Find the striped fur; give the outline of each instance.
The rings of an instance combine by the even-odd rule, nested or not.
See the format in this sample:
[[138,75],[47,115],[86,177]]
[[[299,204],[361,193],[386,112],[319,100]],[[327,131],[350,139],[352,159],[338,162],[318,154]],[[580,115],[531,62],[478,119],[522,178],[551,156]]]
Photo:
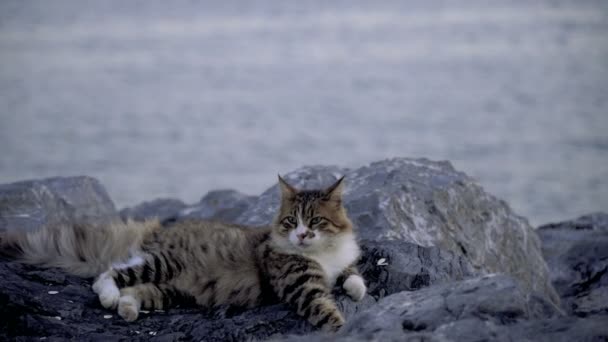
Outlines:
[[341,202],[341,180],[327,189],[318,191],[298,191],[280,178],[282,194],[281,206],[273,225],[254,229],[217,222],[197,221],[178,222],[169,228],[163,228],[156,222],[116,225],[97,230],[74,227],[44,230],[40,233],[13,237],[12,244],[21,250],[26,261],[65,268],[69,272],[83,276],[99,275],[92,286],[104,307],[117,309],[120,316],[129,321],[136,320],[141,309],[166,309],[178,303],[193,304],[209,308],[221,305],[232,305],[249,308],[277,301],[289,304],[300,315],[316,326],[328,331],[336,331],[343,325],[344,319],[331,295],[331,290],[337,280],[354,299],[359,300],[365,292],[365,284],[353,265],[360,253],[351,226]]

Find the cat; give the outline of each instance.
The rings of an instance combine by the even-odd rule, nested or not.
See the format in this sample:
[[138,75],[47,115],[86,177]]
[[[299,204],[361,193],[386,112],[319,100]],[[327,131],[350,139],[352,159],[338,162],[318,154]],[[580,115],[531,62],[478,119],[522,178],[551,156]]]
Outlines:
[[255,228],[210,221],[178,221],[168,228],[164,227],[157,221],[116,223],[105,227],[95,228],[81,226],[45,228],[33,233],[14,233],[4,236],[3,244],[18,251],[22,260],[29,263],[60,267],[73,274],[85,277],[97,276],[92,288],[104,308],[117,310],[119,315],[128,322],[136,320],[141,309],[161,310],[185,301],[206,308],[229,305],[251,308],[267,303],[285,302],[312,324],[326,331],[337,331],[346,322],[330,292],[337,282],[353,300],[360,301],[366,293],[365,283],[355,265],[360,253],[353,228],[342,202],[343,177],[327,188],[320,190],[298,190],[279,176],[281,203],[275,219],[270,226]]

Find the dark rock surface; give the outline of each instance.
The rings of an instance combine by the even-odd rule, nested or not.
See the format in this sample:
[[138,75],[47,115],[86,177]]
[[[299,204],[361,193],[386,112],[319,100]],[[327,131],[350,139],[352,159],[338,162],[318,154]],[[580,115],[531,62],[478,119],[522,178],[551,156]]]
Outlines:
[[551,280],[562,298],[564,308],[570,313],[582,317],[592,314],[603,313],[608,315],[608,213],[595,213],[569,221],[541,226],[537,231],[543,243],[543,252],[551,271]]
[[[93,339],[116,339],[121,337],[150,338],[153,331],[155,338],[172,340],[181,338],[211,341],[257,339],[265,339],[277,334],[302,334],[315,331],[310,325],[298,317],[285,305],[276,305],[245,311],[233,308],[223,308],[209,312],[204,312],[196,308],[172,309],[162,313],[143,314],[138,321],[127,325],[116,313],[102,308],[90,287],[90,281],[70,276],[57,269],[44,270],[31,266],[22,265],[8,259],[0,259],[0,275],[6,275],[0,288],[0,316],[10,318],[0,322],[0,340],[22,337],[42,337],[51,336],[64,338]],[[376,303],[376,300],[386,295],[462,279],[470,274],[470,265],[462,258],[433,247],[423,247],[404,242],[395,241],[386,246],[378,246],[375,242],[365,246],[365,251],[360,263],[360,268],[370,287],[369,293],[362,302],[353,302],[337,288],[336,293],[341,309],[347,318],[352,317],[365,308]],[[105,315],[113,315],[106,320]],[[56,294],[48,293],[56,290]]]
[[57,225],[77,222],[95,224],[104,224],[120,218],[104,187],[96,179],[84,176],[78,177],[61,177],[19,182],[4,185],[0,185],[0,231],[14,229],[35,230],[44,225]]
[[[539,238],[524,219],[512,213],[507,205],[487,194],[463,174],[453,170],[449,164],[409,159],[395,159],[352,170],[329,167],[307,167],[287,175],[287,179],[298,186],[307,188],[327,185],[344,173],[348,178],[345,202],[361,236],[363,253],[359,266],[368,285],[368,295],[360,302],[355,303],[335,288],[336,299],[348,322],[338,335],[331,336],[320,334],[281,303],[249,310],[225,307],[210,311],[189,307],[174,308],[164,312],[143,313],[135,323],[125,323],[116,313],[103,309],[90,288],[91,281],[70,276],[59,270],[23,265],[4,257],[0,259],[0,340],[97,340],[104,341],[121,339],[168,341],[182,340],[233,341],[270,339],[303,341],[318,340],[366,341],[372,339],[387,341],[477,341],[482,340],[515,341],[608,341],[608,313],[606,309],[606,242],[608,214],[595,214],[572,221],[544,226],[539,229],[549,268],[540,254]],[[35,229],[46,224],[66,224],[83,221],[99,224],[117,219],[118,215],[104,189],[96,180],[86,177],[74,177],[0,185],[0,229]],[[121,217],[139,220],[157,218],[166,221],[197,218],[218,219],[247,224],[263,224],[270,220],[278,200],[276,185],[257,198],[229,190],[211,191],[197,204],[188,206],[178,200],[165,199],[152,201],[121,211]],[[549,280],[553,282],[562,298],[565,310],[557,307]]]

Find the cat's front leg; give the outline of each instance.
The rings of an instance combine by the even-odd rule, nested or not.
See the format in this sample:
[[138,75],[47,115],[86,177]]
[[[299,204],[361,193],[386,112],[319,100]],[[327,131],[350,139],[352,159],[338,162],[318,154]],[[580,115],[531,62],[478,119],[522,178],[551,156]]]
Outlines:
[[278,298],[296,309],[297,314],[305,318],[312,324],[326,331],[334,332],[340,329],[345,321],[334,300],[327,285],[325,275],[320,265],[314,261],[295,255],[282,255],[270,252],[265,261],[269,272],[270,282]]
[[351,298],[356,301],[360,301],[365,296],[367,289],[363,278],[360,274],[355,266],[351,265],[343,271],[338,280],[339,283],[342,282],[342,287]]

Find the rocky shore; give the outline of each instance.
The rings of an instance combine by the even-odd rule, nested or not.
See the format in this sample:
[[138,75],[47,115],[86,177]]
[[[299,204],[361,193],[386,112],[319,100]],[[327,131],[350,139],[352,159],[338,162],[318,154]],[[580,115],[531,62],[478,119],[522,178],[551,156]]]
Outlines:
[[[289,182],[302,188],[313,188],[327,185],[341,175],[346,175],[347,184],[344,199],[361,241],[363,253],[359,266],[368,284],[368,293],[362,302],[355,303],[337,289],[335,294],[348,323],[336,336],[322,335],[284,305],[267,306],[249,310],[225,308],[209,311],[188,307],[175,308],[164,312],[144,313],[135,323],[126,323],[114,313],[103,309],[90,288],[91,280],[72,277],[60,271],[19,264],[8,257],[0,257],[0,340],[116,340],[120,339],[166,341],[185,340],[234,341],[271,339],[297,341],[323,340],[432,341],[608,341],[608,213],[594,213],[571,221],[549,224],[533,229],[526,219],[513,213],[507,204],[487,193],[467,175],[456,170],[447,162],[400,158],[381,161],[356,169],[322,166],[304,167],[285,175]],[[43,226],[84,222],[100,225],[116,220],[158,218],[170,229],[172,222],[193,218],[221,220],[255,226],[269,223],[278,204],[279,192],[276,185],[258,196],[249,196],[234,190],[209,191],[197,204],[187,204],[177,199],[158,199],[118,211],[102,185],[93,178],[82,176],[28,181],[0,185],[0,231],[19,229],[36,230]]]

